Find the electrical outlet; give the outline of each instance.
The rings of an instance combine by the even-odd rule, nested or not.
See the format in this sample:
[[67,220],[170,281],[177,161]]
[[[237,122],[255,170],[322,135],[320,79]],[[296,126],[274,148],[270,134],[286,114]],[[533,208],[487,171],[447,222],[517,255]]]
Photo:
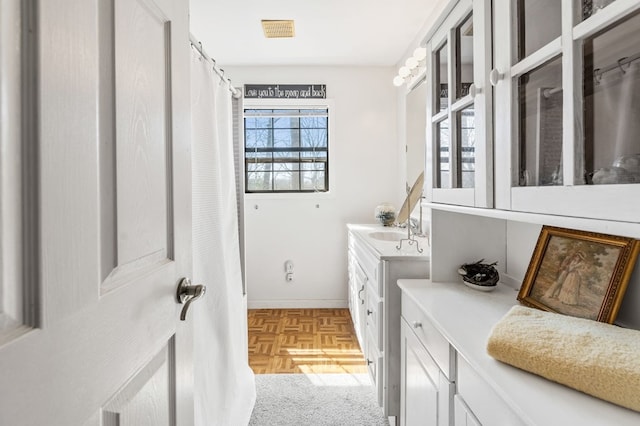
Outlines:
[[289,274],[293,273],[294,269],[293,261],[291,260],[287,260],[284,265],[285,267],[285,272]]
[[286,277],[286,281],[289,282],[293,282],[293,273],[287,273],[285,277]]

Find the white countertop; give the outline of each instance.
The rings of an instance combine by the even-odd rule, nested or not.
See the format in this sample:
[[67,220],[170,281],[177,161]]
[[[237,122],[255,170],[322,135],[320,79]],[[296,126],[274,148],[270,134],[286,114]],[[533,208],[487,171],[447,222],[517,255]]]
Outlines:
[[398,234],[398,238],[403,233],[403,238],[407,238],[407,228],[387,227],[378,224],[347,224],[349,230],[382,260],[395,260],[400,259],[429,261],[430,258],[429,254],[430,250],[428,237],[415,237],[415,240],[423,251],[419,253],[415,244],[410,244],[406,241],[402,241],[401,249],[398,250],[399,241],[386,241],[378,239],[372,237],[371,234],[378,233]]
[[402,279],[397,282],[403,292],[417,303],[434,325],[476,371],[514,411],[527,424],[541,426],[570,425],[591,426],[607,426],[640,425],[640,413],[604,401],[495,360],[486,353],[486,342],[492,328],[507,312],[514,305],[518,303],[516,299],[517,291],[500,283],[495,291],[487,293],[468,288],[461,283],[435,283],[430,280],[410,280]]

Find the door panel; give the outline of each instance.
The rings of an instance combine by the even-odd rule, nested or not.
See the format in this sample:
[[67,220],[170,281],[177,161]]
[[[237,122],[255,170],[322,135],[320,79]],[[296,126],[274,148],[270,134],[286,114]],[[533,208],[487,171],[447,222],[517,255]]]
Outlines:
[[[23,304],[37,312],[40,320],[12,341],[0,340],[0,425],[193,425],[193,382],[191,322],[179,322],[180,307],[174,295],[180,278],[191,275],[191,181],[188,18],[188,0],[50,0],[11,0],[2,3],[0,17],[25,23],[24,39],[34,43],[19,43],[27,59],[31,51],[38,66],[20,65],[23,82],[34,82],[12,98],[23,113],[20,141],[33,149],[22,152],[22,160],[35,167],[23,169],[19,205],[28,207],[20,235],[25,259],[18,259],[19,269],[35,279],[33,303]],[[0,62],[0,87],[20,85]],[[18,292],[29,300],[28,280],[25,275]],[[8,268],[2,261],[0,269],[3,289]],[[0,200],[4,213],[7,192],[0,188]],[[0,182],[5,183],[10,171],[0,168]],[[22,227],[20,223],[3,221],[2,225]],[[36,128],[33,139],[24,129]],[[32,193],[37,195],[31,204],[25,202]],[[6,252],[4,235],[0,247]],[[2,132],[2,147],[8,141]]]
[[173,217],[169,202],[173,199],[171,176],[173,160],[170,128],[172,109],[170,91],[171,86],[170,71],[171,49],[170,42],[170,23],[159,8],[149,1],[143,0],[129,1],[115,0],[113,26],[119,30],[115,32],[114,64],[115,84],[114,90],[116,131],[115,144],[116,168],[108,168],[101,178],[115,181],[115,237],[115,266],[108,279],[103,285],[103,291],[125,284],[136,275],[158,267],[173,257]]
[[122,267],[133,262],[144,263],[152,258],[154,263],[167,258],[170,217],[168,213],[168,202],[171,198],[171,187],[168,179],[171,162],[171,143],[167,129],[171,120],[166,89],[172,87],[167,74],[171,51],[167,43],[170,32],[170,25],[159,10],[153,3],[143,0],[117,0],[115,6],[115,50],[116,120],[117,190],[118,266]]
[[169,426],[175,424],[175,414],[172,401],[173,395],[170,385],[175,367],[173,363],[174,340],[170,340],[168,344],[139,372],[132,379],[103,409],[103,426]]
[[24,310],[23,276],[21,268],[22,260],[22,237],[21,172],[22,168],[21,151],[21,133],[20,122],[21,116],[20,105],[20,50],[3,48],[5,46],[19,46],[20,23],[11,17],[19,14],[20,5],[19,1],[5,1],[2,6],[7,9],[7,13],[0,13],[0,75],[18,83],[13,85],[0,85],[0,169],[3,173],[0,177],[0,204],[2,208],[0,212],[0,345],[13,339],[29,329],[23,325],[28,323]]

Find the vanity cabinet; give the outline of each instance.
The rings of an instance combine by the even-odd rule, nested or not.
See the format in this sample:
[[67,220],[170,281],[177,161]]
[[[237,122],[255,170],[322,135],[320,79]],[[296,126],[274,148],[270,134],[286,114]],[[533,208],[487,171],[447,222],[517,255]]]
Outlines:
[[402,280],[397,281],[402,291],[402,372],[401,425],[474,426],[539,426],[562,425],[600,426],[605,425],[628,426],[640,424],[640,413],[626,409],[497,361],[486,353],[486,342],[493,326],[517,303],[515,290],[501,283],[493,292],[487,293],[466,288],[460,281],[436,282],[432,280]]
[[370,234],[379,235],[384,233],[401,238],[406,231],[393,228],[385,228],[379,225],[359,225],[349,224],[348,229],[348,256],[349,278],[348,290],[349,308],[361,349],[365,357],[369,373],[376,389],[378,402],[391,423],[395,422],[400,413],[401,323],[400,314],[400,291],[396,284],[399,278],[429,278],[428,240],[424,238],[418,239],[418,245],[424,251],[420,254],[414,245],[409,246],[405,243],[401,250],[396,249],[400,241],[375,239]]

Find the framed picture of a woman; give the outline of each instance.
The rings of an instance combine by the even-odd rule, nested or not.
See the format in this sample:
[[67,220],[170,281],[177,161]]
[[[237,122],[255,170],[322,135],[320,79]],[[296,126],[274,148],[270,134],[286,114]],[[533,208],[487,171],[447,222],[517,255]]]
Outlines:
[[547,226],[543,226],[517,299],[523,304],[545,310],[609,323],[613,323],[616,317],[640,248],[639,241],[631,238]]

